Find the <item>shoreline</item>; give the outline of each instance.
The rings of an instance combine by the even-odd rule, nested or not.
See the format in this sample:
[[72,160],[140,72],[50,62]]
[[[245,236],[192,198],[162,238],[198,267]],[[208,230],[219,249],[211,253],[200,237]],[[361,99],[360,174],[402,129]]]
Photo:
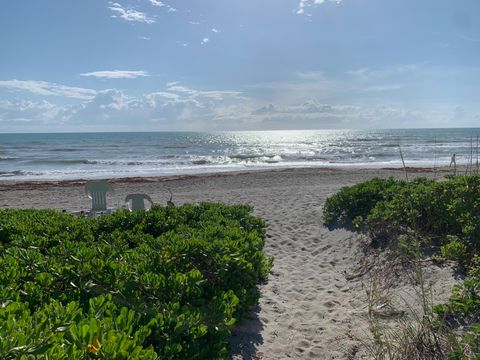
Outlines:
[[[310,166],[306,167],[288,167],[264,169],[237,170],[216,172],[210,172],[187,174],[148,176],[114,177],[110,178],[106,177],[91,179],[87,178],[65,179],[22,179],[18,180],[0,179],[0,191],[8,191],[17,188],[27,189],[41,188],[47,186],[74,186],[83,185],[88,181],[106,181],[112,184],[148,183],[165,182],[181,180],[185,180],[206,179],[224,177],[241,176],[255,174],[263,174],[293,172],[312,171],[321,173],[324,172],[352,172],[365,171],[380,172],[387,171],[404,173],[405,169],[401,167],[338,166],[332,166],[328,167],[320,166]],[[447,166],[436,167],[421,167],[411,166],[406,168],[407,172],[412,174],[423,173],[451,173],[452,169]],[[457,169],[463,169],[466,167],[462,165]]]

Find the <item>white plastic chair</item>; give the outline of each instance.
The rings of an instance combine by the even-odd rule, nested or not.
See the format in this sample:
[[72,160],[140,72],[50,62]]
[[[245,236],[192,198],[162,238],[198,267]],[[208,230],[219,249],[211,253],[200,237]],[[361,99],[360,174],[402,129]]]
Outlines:
[[126,196],[125,201],[126,203],[130,203],[131,200],[131,205],[129,206],[129,210],[131,211],[135,211],[146,210],[145,201],[145,200],[149,202],[151,207],[153,205],[153,201],[152,200],[148,195],[144,194],[130,194]]
[[107,211],[107,206],[106,193],[114,193],[113,189],[111,185],[104,181],[88,181],[85,186],[85,190],[88,196],[92,201],[92,205],[91,212],[98,212]]

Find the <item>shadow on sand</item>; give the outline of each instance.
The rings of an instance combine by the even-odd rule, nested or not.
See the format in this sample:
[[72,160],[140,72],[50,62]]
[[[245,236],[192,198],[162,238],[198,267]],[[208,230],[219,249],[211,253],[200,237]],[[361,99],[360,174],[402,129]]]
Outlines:
[[321,225],[322,226],[326,227],[329,231],[340,230],[340,229],[345,230],[356,233],[358,233],[365,229],[364,227],[360,228],[356,228],[353,223],[352,221],[339,221],[335,220],[333,223],[329,224],[324,223],[322,220]]
[[230,352],[229,359],[260,359],[263,357],[257,351],[259,345],[263,344],[263,339],[261,332],[263,326],[259,318],[260,307],[256,306],[249,314],[248,316],[232,328],[232,335],[230,339]]

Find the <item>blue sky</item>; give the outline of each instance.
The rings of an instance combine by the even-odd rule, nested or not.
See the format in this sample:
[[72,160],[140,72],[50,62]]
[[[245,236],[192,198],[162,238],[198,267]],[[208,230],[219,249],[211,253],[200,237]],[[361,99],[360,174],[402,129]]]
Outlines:
[[480,9],[479,0],[254,0],[231,1],[219,0],[127,0],[109,1],[12,0],[0,2],[0,132],[104,131],[205,130],[251,130],[345,128],[457,127],[479,126],[480,122],[480,23],[477,19]]

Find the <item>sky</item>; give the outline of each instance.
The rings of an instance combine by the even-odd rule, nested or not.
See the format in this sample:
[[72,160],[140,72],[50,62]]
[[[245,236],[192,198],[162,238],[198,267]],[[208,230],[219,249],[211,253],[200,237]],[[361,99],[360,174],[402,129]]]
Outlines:
[[126,0],[5,0],[0,3],[0,132],[155,131],[270,130],[281,129],[476,127],[480,126],[480,0]]

